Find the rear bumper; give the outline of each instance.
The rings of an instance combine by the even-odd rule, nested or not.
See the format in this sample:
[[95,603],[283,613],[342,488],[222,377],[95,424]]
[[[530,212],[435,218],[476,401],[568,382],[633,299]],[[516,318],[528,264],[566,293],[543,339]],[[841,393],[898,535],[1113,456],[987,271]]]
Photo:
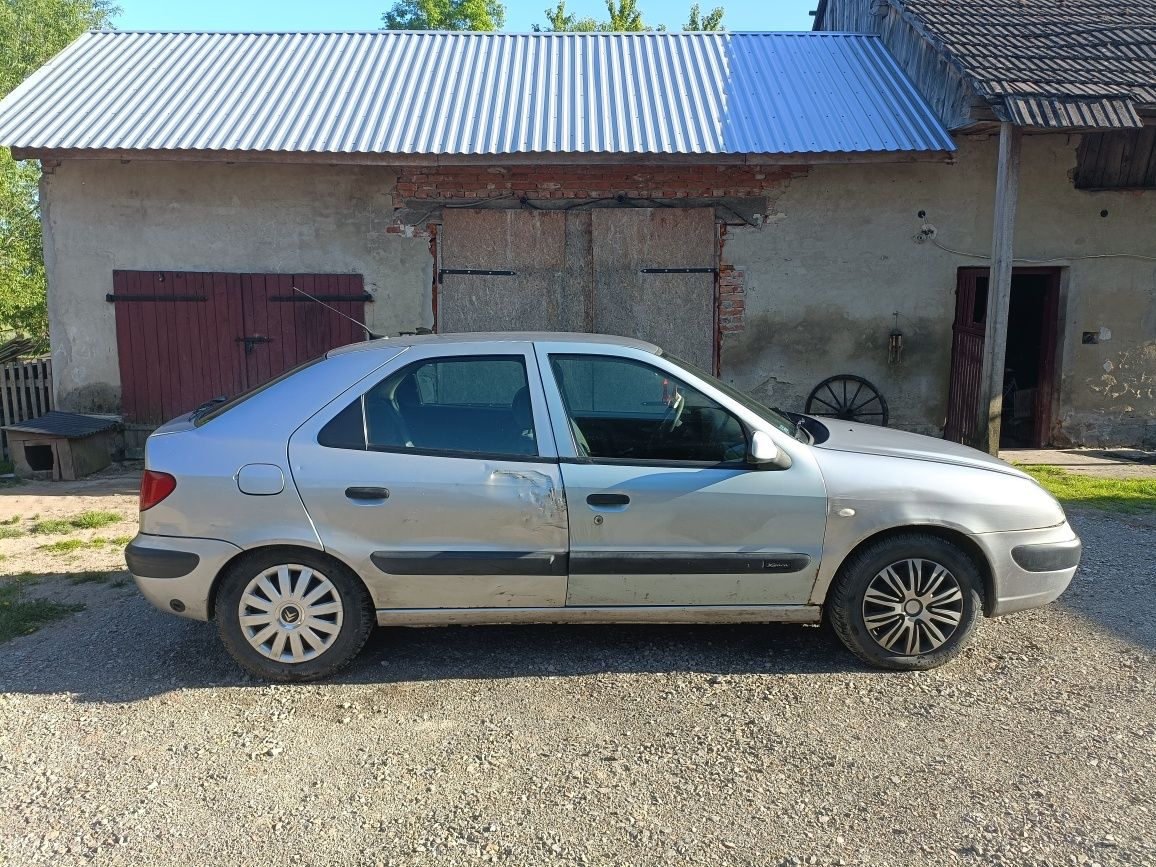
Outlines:
[[1067,522],[1059,526],[1038,530],[979,534],[972,537],[984,550],[993,571],[993,595],[986,601],[985,612],[991,618],[1048,604],[1060,596],[1068,587],[1077,569],[1082,551],[1082,544]]
[[188,618],[199,620],[208,620],[209,597],[215,578],[223,566],[243,549],[229,543],[218,540],[138,534],[126,548],[126,562],[139,590],[156,608]]

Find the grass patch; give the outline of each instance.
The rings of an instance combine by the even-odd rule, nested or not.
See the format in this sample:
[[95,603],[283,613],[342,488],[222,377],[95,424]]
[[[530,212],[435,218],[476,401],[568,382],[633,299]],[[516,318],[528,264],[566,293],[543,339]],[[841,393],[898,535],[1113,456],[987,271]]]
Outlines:
[[32,532],[40,534],[62,534],[81,529],[98,529],[124,520],[123,516],[118,513],[108,511],[90,510],[69,518],[47,519],[32,524]]
[[83,609],[82,605],[57,603],[49,600],[39,599],[25,599],[21,586],[9,584],[0,584],[0,643],[31,633],[47,624]]
[[1073,506],[1093,508],[1130,514],[1156,514],[1156,480],[1107,478],[1071,473],[1057,467],[1043,465],[1019,467],[1039,481],[1041,485],[1060,501]]
[[19,523],[21,519],[21,515],[15,515],[6,519],[0,520],[0,525],[14,525]]
[[108,540],[109,544],[120,547],[127,546],[132,540],[134,536],[128,535],[121,535],[112,537]]
[[48,519],[46,520],[37,522],[32,525],[31,532],[39,534],[58,534],[70,532],[73,528],[68,519]]
[[69,519],[68,524],[77,529],[98,529],[122,521],[124,517],[117,512],[94,510],[89,510]]
[[63,539],[55,542],[39,546],[39,550],[46,551],[50,553],[66,553],[75,551],[88,546],[86,541],[79,539]]
[[7,539],[16,538],[24,535],[24,530],[19,527],[4,525],[6,526],[0,526],[0,539]]

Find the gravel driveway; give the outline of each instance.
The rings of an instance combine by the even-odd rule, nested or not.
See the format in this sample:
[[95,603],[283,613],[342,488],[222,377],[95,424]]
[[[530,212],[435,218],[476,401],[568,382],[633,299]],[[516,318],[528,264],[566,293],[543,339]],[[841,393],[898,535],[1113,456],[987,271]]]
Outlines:
[[360,661],[337,682],[299,687],[265,686],[242,678],[220,649],[213,628],[156,613],[129,588],[99,587],[100,600],[76,616],[0,647],[0,864],[526,864],[1155,864],[1156,856],[1156,593],[1153,563],[1156,531],[1102,515],[1073,516],[1087,546],[1085,564],[1061,604],[984,624],[977,645],[949,668],[926,674],[890,674],[863,669],[815,627],[529,627],[378,631]]

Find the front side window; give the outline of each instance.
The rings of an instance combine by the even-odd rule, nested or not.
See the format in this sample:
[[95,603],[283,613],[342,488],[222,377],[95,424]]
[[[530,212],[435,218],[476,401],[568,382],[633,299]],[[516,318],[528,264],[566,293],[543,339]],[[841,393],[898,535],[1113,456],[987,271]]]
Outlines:
[[550,356],[551,368],[565,404],[577,452],[582,457],[622,460],[718,463],[741,462],[746,455],[747,435],[740,421],[711,398],[660,369],[631,359],[606,356],[557,354]]
[[319,434],[320,445],[338,448],[366,448],[373,450],[521,456],[538,455],[525,362],[522,356],[474,356],[431,359],[413,363],[388,376],[329,422]]

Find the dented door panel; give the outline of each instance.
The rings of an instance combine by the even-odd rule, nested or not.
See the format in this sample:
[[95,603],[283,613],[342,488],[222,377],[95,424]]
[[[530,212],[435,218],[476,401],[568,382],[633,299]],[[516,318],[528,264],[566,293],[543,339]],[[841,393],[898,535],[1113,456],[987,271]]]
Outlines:
[[[303,462],[294,468],[297,481],[326,549],[337,553],[365,578],[378,608],[552,607],[564,604],[568,537],[564,499],[557,465],[410,454],[326,450],[325,463]],[[366,504],[348,500],[344,491],[351,486],[385,486],[389,497]]]
[[[569,536],[563,487],[537,367],[529,343],[506,341],[499,346],[463,343],[448,347],[414,347],[368,382],[342,396],[295,432],[288,447],[293,479],[325,549],[346,562],[364,578],[377,609],[535,607],[557,607],[565,604]],[[488,354],[521,355],[525,363],[538,457],[476,455],[401,449],[386,451],[321,446],[317,433],[344,408],[399,367],[423,360]]]

